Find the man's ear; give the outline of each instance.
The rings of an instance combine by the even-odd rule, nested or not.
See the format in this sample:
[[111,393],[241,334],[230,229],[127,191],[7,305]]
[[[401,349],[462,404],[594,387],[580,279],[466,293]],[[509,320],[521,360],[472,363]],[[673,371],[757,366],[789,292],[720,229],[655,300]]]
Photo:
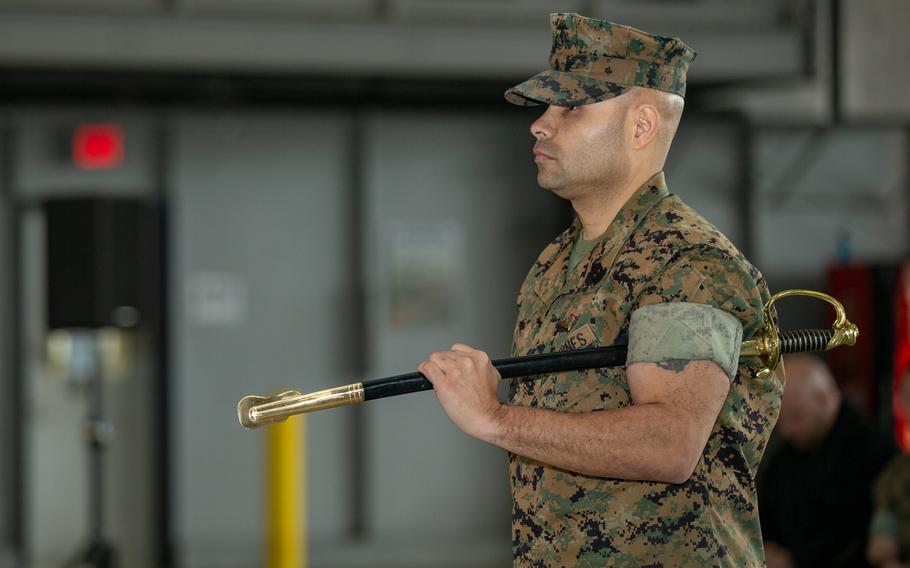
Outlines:
[[635,108],[635,128],[632,143],[633,148],[640,149],[648,145],[657,135],[660,125],[661,118],[659,112],[655,106],[651,104],[643,104]]

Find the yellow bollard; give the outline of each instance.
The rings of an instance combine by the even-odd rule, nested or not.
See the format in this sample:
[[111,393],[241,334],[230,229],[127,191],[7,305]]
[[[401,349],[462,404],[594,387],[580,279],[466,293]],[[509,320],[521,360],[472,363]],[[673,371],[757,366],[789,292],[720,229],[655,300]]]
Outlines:
[[266,473],[267,513],[267,528],[266,567],[271,568],[306,568],[306,429],[305,416],[298,416],[270,425],[267,429],[267,469]]

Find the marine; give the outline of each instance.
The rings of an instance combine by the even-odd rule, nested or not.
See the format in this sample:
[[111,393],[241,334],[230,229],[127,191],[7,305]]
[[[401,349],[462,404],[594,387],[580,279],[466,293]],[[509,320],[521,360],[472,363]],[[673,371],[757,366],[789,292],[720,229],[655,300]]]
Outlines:
[[683,109],[686,72],[697,54],[680,40],[574,14],[554,14],[549,18],[553,41],[548,69],[505,92],[506,100],[517,105],[548,105],[531,127],[539,185],[572,203],[576,221],[546,247],[529,271],[519,293],[513,356],[628,342],[627,366],[512,380],[505,403],[495,396],[499,376],[486,353],[460,343],[431,355],[418,368],[432,382],[443,411],[463,432],[508,450],[513,507],[512,534],[514,566],[761,566],[763,555],[755,482],[757,469],[778,413],[783,386],[782,368],[759,376],[760,361],[739,358],[739,346],[760,328],[769,291],[763,277],[722,233],[670,191],[662,169]]

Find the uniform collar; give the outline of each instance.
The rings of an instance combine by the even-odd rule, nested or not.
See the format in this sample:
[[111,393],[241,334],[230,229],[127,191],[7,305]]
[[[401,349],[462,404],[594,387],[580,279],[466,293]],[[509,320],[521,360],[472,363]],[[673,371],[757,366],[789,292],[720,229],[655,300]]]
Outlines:
[[627,201],[603,234],[598,237],[590,253],[580,261],[572,272],[568,274],[568,263],[576,240],[580,237],[582,228],[580,220],[576,217],[572,225],[552,243],[537,262],[536,280],[534,288],[535,293],[549,305],[560,295],[577,292],[597,286],[606,275],[612,265],[621,245],[656,204],[669,194],[664,175],[662,171],[656,174],[638,189]]

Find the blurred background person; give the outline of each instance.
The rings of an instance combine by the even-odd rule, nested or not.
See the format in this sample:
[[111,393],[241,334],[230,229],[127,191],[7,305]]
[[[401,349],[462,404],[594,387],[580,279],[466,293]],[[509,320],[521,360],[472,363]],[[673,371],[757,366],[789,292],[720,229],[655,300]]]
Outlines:
[[879,433],[854,409],[844,401],[829,369],[821,359],[811,355],[795,355],[784,358],[786,381],[781,411],[776,430],[782,444],[775,453],[769,456],[759,481],[759,507],[768,567],[863,566],[867,527],[872,511],[870,492],[874,479],[896,450],[891,442]]

